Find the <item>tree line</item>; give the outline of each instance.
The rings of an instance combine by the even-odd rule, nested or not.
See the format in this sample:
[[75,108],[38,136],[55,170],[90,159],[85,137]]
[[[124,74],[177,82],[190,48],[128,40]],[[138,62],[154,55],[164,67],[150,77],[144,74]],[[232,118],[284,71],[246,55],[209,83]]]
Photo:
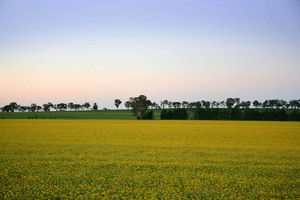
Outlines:
[[[176,101],[163,100],[159,103],[153,102],[144,95],[140,95],[137,97],[130,97],[128,101],[125,101],[124,105],[127,109],[131,109],[134,115],[139,119],[153,119],[153,111],[150,109],[157,109],[161,110],[161,119],[178,119],[213,120],[283,120],[281,121],[290,120],[294,120],[299,121],[299,115],[300,99],[287,101],[278,99],[271,99],[260,102],[258,100],[252,101],[241,101],[240,98],[228,98],[223,101],[204,101],[206,100],[192,102],[184,101],[180,102]],[[15,102],[13,102],[0,108],[1,112],[34,112],[43,111],[47,112],[53,109],[57,111],[67,111],[90,110],[98,110],[98,106],[95,102],[92,107],[89,102],[83,103],[85,104],[65,103],[53,104],[49,102],[39,106],[34,103],[29,106],[23,106],[19,105]],[[115,99],[114,104],[117,110],[122,103],[120,99]]]
[[189,102],[185,101],[181,102],[173,102],[166,100],[161,101],[159,106],[156,102],[149,101],[145,95],[141,95],[138,97],[131,97],[128,102],[127,100],[128,108],[132,108],[132,111],[137,118],[138,119],[153,119],[153,111],[147,109],[162,109],[160,117],[163,120],[171,119],[174,120],[188,120],[186,119],[195,120],[253,120],[276,121],[300,121],[300,113],[298,110],[300,106],[300,100],[292,100],[288,101],[276,99],[272,100],[266,100],[262,103],[256,100],[252,102],[252,108],[250,101],[240,101],[240,98],[228,98],[224,101],[219,102],[215,101],[210,102],[205,100],[194,102]]
[[87,102],[83,104],[67,103],[69,104],[64,103],[54,104],[50,102],[46,103],[41,106],[34,103],[33,103],[29,106],[24,106],[20,105],[15,102],[11,102],[11,103],[0,108],[0,111],[3,112],[17,112],[15,111],[22,112],[36,112],[43,111],[48,112],[52,109],[56,111],[67,111],[90,110],[92,107],[92,110],[98,110],[98,106],[95,102],[91,108],[91,104],[88,102]]

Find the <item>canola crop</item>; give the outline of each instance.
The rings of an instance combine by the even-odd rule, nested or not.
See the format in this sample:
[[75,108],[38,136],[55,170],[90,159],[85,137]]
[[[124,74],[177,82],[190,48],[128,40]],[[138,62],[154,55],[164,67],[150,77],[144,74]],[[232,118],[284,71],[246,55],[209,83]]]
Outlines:
[[0,120],[0,199],[300,199],[299,173],[300,127],[300,122],[257,122],[235,121],[157,121],[101,120]]

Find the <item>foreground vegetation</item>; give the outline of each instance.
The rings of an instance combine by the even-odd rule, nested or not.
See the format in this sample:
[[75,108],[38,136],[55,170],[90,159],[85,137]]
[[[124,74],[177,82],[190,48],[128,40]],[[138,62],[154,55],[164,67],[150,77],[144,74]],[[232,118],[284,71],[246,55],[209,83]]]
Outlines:
[[225,121],[165,121],[79,120],[0,120],[0,199],[94,199],[130,199],[134,198],[153,199],[186,199],[191,198],[222,199],[300,199],[299,182],[299,156],[300,122],[259,122]]

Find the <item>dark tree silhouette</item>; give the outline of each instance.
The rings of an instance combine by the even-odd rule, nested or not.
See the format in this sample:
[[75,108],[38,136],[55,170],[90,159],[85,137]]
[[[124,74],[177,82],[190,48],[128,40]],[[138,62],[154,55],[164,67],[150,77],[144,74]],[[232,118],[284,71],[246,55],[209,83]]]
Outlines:
[[124,104],[127,109],[128,109],[132,106],[131,105],[130,101],[126,101]]
[[33,112],[35,112],[37,109],[37,105],[34,103],[32,103],[30,107],[30,111]]
[[181,107],[181,103],[179,102],[172,102],[173,107],[176,109]]
[[37,107],[37,112],[41,110],[42,110],[43,107],[39,105]]
[[67,104],[63,103],[59,103],[61,104],[57,104],[57,106],[56,106],[59,111],[63,111],[67,109]]
[[114,104],[117,108],[118,110],[119,105],[123,102],[119,99],[115,99]]
[[97,103],[94,103],[93,108],[93,110],[98,110],[98,106]]
[[79,104],[75,104],[73,105],[75,110],[78,110],[82,108],[83,107]]
[[232,108],[235,103],[235,100],[232,98],[227,98],[225,104],[226,102],[226,106],[230,109]]
[[252,103],[255,108],[259,108],[262,104],[257,100],[253,101]]
[[86,102],[81,106],[84,107],[88,110],[90,107],[91,106],[89,102]]
[[183,102],[181,104],[183,108],[187,108],[189,106],[189,102],[185,101],[181,101]]

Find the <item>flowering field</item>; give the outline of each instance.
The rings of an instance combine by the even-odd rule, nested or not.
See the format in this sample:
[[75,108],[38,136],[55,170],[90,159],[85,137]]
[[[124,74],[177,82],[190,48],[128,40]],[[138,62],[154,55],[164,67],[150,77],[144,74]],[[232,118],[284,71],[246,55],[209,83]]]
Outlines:
[[294,122],[197,121],[167,121],[77,120],[0,120],[0,199],[97,199],[139,199],[188,199],[192,198],[219,199],[300,199],[300,164],[300,122]]

